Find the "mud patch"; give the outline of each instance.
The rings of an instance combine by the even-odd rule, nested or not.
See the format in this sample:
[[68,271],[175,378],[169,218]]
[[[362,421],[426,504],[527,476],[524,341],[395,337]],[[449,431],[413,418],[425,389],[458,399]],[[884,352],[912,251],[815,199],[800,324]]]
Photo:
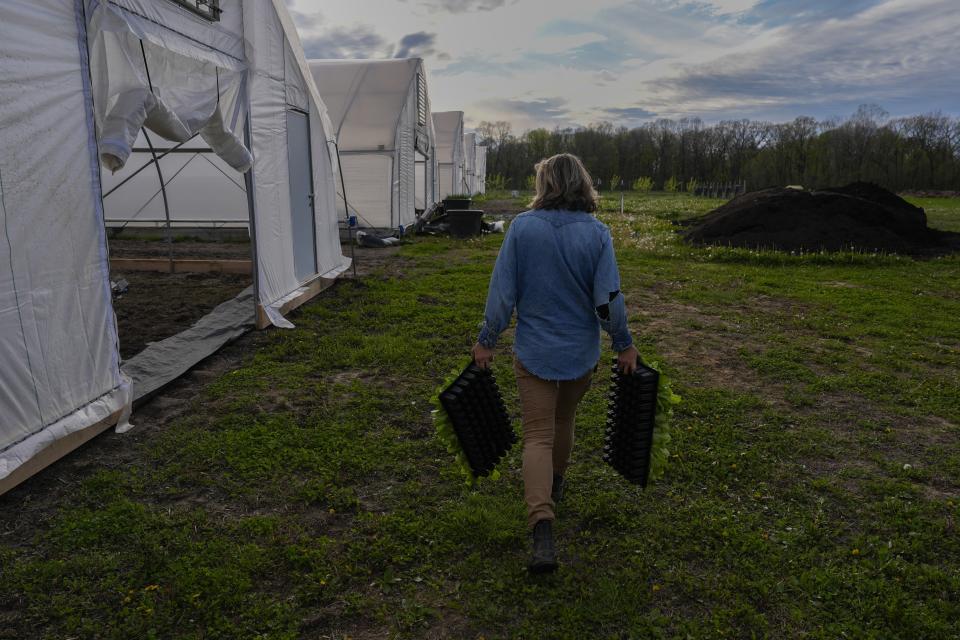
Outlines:
[[342,249],[343,255],[353,260],[351,267],[344,272],[341,277],[346,278],[356,277],[361,278],[389,269],[390,275],[402,277],[404,267],[410,263],[398,256],[402,245],[378,248],[351,246],[344,241]]

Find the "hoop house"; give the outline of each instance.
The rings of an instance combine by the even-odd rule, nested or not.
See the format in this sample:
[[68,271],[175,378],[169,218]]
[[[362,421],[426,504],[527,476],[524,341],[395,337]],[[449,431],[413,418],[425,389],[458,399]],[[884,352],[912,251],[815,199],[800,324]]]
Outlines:
[[465,191],[472,195],[477,193],[476,182],[476,133],[468,133],[463,135],[464,169],[464,183],[466,187]]
[[487,162],[487,147],[484,145],[476,145],[475,175],[475,191],[481,194],[485,194],[486,190]]
[[345,205],[362,226],[381,228],[401,228],[414,222],[417,210],[426,208],[435,203],[434,132],[423,62],[420,58],[385,60],[310,60],[309,65],[315,82],[327,105],[338,146],[346,198],[338,198],[339,211],[346,216]]
[[[259,324],[290,325],[281,314],[310,296],[348,266],[340,251],[333,180],[336,157],[328,140],[329,123],[283,0],[198,2],[185,0],[6,0],[0,4],[0,264],[11,266],[0,271],[0,412],[0,494],[111,425],[122,425],[135,391],[121,370],[104,227],[103,173],[114,189],[141,190],[149,201],[155,188],[167,211],[192,197],[209,209],[243,207],[254,237],[256,302]],[[199,174],[191,176],[198,192],[168,176],[209,165],[232,178],[222,189]],[[188,163],[173,148],[205,148],[209,163]],[[234,196],[242,184],[242,201]]]
[[448,111],[433,113],[433,120],[436,139],[438,171],[439,197],[443,198],[452,194],[465,193],[469,188],[465,181],[464,170],[465,164],[463,142],[463,111]]

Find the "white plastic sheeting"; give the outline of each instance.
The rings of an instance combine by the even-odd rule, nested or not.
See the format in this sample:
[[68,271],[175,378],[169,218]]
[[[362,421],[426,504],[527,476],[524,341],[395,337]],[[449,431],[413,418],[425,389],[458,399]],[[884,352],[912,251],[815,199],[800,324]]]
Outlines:
[[215,309],[184,331],[159,341],[150,343],[145,349],[122,363],[122,370],[132,381],[136,400],[147,398],[232,341],[240,337],[254,328],[255,318],[252,287],[248,287],[234,298],[220,304]]
[[[218,21],[209,21],[196,16],[184,8],[178,7],[165,0],[110,0],[112,4],[127,10],[128,14],[139,18],[137,22],[146,37],[156,44],[175,53],[191,56],[203,55],[225,69],[242,62],[244,56],[244,25],[242,13],[239,9],[240,0],[220,0],[221,13]],[[270,2],[262,2],[267,10]]]
[[4,0],[0,5],[0,363],[0,480],[55,441],[97,423],[130,405],[130,385],[120,373],[117,334],[111,303],[90,89],[87,85],[86,50],[80,6],[71,0]]
[[462,111],[433,112],[433,119],[436,143],[437,162],[439,167],[439,197],[443,198],[452,194],[460,194],[468,191],[468,186],[465,181],[464,169],[465,165],[463,141],[464,136],[463,131],[464,127]]
[[[422,163],[419,178],[427,187],[418,184],[417,156],[433,159],[433,128],[422,59],[414,58],[387,60],[310,60],[309,65],[317,86],[328,108],[339,148],[349,214],[357,216],[360,226],[394,229],[411,224],[415,219],[415,209],[429,207],[435,200],[435,165],[431,162]],[[342,189],[337,202],[341,216],[346,217]]]
[[[165,182],[171,223],[175,227],[248,227],[250,218],[244,175],[234,169],[209,149],[206,143],[199,137],[193,138],[173,152],[167,153],[176,143],[150,136],[159,158],[159,165]],[[153,160],[146,141],[141,133],[125,166],[114,174],[104,171],[102,178],[105,194],[110,194],[103,200],[107,227],[161,227],[167,218],[160,186],[160,177],[155,166],[146,166]],[[241,132],[243,124],[241,120],[238,127]]]
[[[235,99],[227,107],[236,107],[237,88],[242,81],[243,63],[229,56],[182,42],[176,28],[183,20],[171,4],[159,23],[142,18],[142,14],[123,8],[106,0],[92,0],[88,2],[90,52],[95,112],[100,139],[100,156],[106,168],[113,172],[123,167],[143,126],[169,140],[183,142],[198,134],[232,167],[241,172],[248,170],[252,160],[248,151],[236,136],[225,127],[221,109],[221,95],[229,95]],[[167,3],[152,3],[153,11],[159,11]]]
[[[142,89],[152,84],[156,92],[179,105],[187,120],[200,120],[218,104],[225,130],[238,141],[242,139],[248,105],[243,13],[238,0],[223,0],[220,22],[206,21],[167,1],[145,0],[111,0],[110,13],[114,21],[121,17],[126,27],[126,41],[133,50],[125,58],[107,58],[99,66],[95,56],[94,69],[119,84],[127,76],[121,72],[132,65],[136,73],[125,81]],[[165,184],[172,226],[248,226],[250,217],[243,173],[248,167],[220,157],[206,135],[198,135],[180,145],[181,137],[162,137],[153,134],[151,141],[159,156],[179,145],[176,151],[162,157],[159,162]],[[157,167],[144,167],[153,159],[142,131],[134,130],[133,152],[123,168],[103,174],[107,226],[158,226],[167,219]],[[143,63],[143,52],[147,53],[151,83],[145,80],[147,65]],[[140,51],[139,39],[131,42],[130,32],[144,40],[144,52]],[[260,3],[267,12],[271,9],[269,3]],[[117,39],[111,35],[107,42]]]
[[295,229],[293,223],[287,143],[287,110],[299,110],[308,114],[313,175],[314,236],[316,244],[317,275],[334,278],[350,265],[341,253],[336,205],[336,155],[330,118],[311,75],[295,28],[282,0],[261,1],[246,2],[242,5],[250,105],[251,149],[254,159],[252,179],[258,268],[259,299],[274,324],[287,325],[278,321],[279,312],[271,312],[282,306],[284,300],[304,284],[296,275],[293,251]]

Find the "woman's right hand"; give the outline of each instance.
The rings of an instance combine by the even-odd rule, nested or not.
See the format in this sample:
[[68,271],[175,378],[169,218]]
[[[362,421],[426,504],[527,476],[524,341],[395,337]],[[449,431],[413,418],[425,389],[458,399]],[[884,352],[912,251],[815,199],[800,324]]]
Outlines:
[[481,345],[479,342],[474,345],[471,352],[474,360],[478,367],[482,369],[489,369],[493,359],[494,354],[494,350]]
[[618,365],[619,369],[623,374],[630,375],[637,369],[637,362],[639,358],[639,354],[634,345],[630,345],[628,348],[618,353]]

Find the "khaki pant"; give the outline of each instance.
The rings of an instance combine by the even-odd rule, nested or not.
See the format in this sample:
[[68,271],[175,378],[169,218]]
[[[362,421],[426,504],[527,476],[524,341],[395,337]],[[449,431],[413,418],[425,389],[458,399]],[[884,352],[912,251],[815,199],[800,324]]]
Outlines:
[[549,381],[537,377],[525,369],[519,360],[515,358],[514,366],[518,387],[522,416],[523,438],[522,469],[529,527],[533,527],[541,519],[553,520],[555,506],[551,498],[553,473],[563,474],[569,463],[574,440],[574,423],[577,406],[591,384],[592,371],[578,380],[562,381]]

